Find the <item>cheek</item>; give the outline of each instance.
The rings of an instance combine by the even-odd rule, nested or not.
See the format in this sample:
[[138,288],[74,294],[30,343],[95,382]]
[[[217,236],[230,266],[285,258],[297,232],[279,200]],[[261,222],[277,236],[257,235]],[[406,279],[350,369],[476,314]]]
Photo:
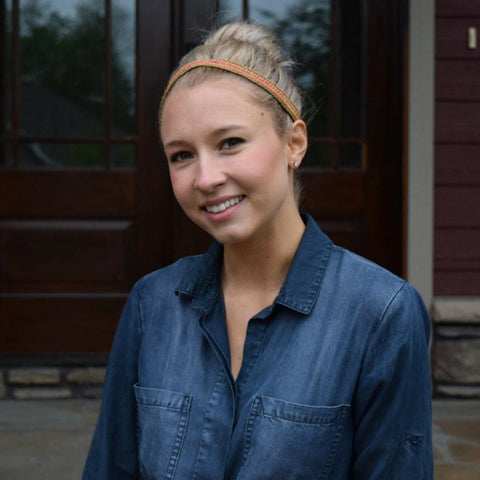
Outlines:
[[170,178],[173,192],[178,202],[182,205],[189,202],[190,198],[189,197],[193,195],[193,190],[189,188],[189,181],[188,176],[183,173],[174,172],[170,171]]
[[261,162],[261,169],[258,174],[261,175],[265,178],[270,179],[275,178],[278,183],[284,176],[288,174],[288,163],[284,156],[284,152],[279,148],[274,150],[268,146],[257,152],[256,158]]

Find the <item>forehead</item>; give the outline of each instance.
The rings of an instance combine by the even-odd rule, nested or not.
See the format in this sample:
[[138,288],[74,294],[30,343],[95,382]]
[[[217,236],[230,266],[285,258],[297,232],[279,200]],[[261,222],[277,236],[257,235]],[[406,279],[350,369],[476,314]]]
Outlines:
[[224,78],[205,81],[195,86],[185,87],[181,84],[175,86],[165,100],[162,108],[160,122],[162,139],[166,132],[193,124],[199,127],[208,124],[217,124],[227,121],[242,120],[247,122],[270,117],[269,113],[259,100],[256,91],[259,87],[243,79],[229,75]]

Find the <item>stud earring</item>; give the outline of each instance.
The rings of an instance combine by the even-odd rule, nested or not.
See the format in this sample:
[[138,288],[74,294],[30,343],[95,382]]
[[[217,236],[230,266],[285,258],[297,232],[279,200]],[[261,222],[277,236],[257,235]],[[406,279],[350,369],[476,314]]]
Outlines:
[[296,168],[294,169],[298,168],[299,164],[299,162],[294,162],[293,164],[293,168]]

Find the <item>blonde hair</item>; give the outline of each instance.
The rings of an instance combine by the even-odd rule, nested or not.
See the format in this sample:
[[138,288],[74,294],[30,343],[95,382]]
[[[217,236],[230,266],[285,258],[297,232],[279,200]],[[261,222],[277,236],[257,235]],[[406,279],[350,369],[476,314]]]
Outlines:
[[[170,81],[182,67],[192,62],[202,60],[223,60],[242,65],[262,75],[275,84],[282,90],[295,106],[301,117],[302,113],[302,97],[291,73],[294,62],[285,55],[276,38],[266,27],[242,22],[226,24],[210,34],[203,43],[192,50],[183,57],[178,67],[171,75]],[[286,132],[291,124],[292,120],[280,103],[269,93],[262,89],[253,87],[252,90],[258,99],[271,113],[276,127],[280,133]],[[191,70],[176,81],[172,88],[190,88],[208,80],[220,78],[225,75],[235,76],[234,74],[213,68],[204,67]]]

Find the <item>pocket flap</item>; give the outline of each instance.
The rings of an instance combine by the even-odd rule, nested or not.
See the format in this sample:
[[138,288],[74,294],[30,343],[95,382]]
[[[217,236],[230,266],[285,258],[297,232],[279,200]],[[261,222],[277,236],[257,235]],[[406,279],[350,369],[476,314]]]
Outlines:
[[344,418],[349,409],[349,405],[327,406],[314,406],[295,403],[264,396],[258,396],[255,401],[256,406],[254,406],[258,414],[265,416],[273,417],[300,423],[324,425],[331,424],[339,424],[343,423]]
[[166,390],[145,387],[135,384],[134,389],[137,403],[149,406],[154,406],[187,413],[190,409],[191,397],[190,395],[180,393]]

